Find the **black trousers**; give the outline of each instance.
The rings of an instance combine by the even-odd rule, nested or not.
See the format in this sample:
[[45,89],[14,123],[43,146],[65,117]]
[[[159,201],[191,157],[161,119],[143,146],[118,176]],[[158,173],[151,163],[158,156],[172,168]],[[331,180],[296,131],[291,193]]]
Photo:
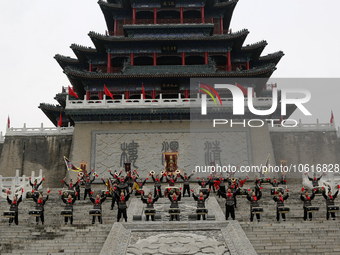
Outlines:
[[183,188],[183,198],[185,196],[186,192],[187,191],[189,198],[190,196],[190,186],[188,185],[184,185]]
[[10,218],[9,219],[9,224],[12,224],[14,219],[15,224],[18,225],[18,212],[15,212],[15,216]]
[[41,216],[37,216],[36,219],[36,223],[38,223],[39,222],[39,218],[40,218],[42,223],[44,224],[44,211],[42,211],[40,215]]
[[[280,219],[280,214],[278,209],[277,207],[276,218],[278,222]],[[286,219],[285,213],[282,213],[282,219]]]
[[[162,194],[161,187],[159,187],[159,193],[158,193],[160,198],[164,197],[163,196]],[[158,189],[155,185],[154,190],[154,197],[156,197],[157,193],[157,189]]]
[[78,193],[77,194],[77,200],[80,200],[80,189],[75,191]]
[[309,217],[311,220],[312,218],[312,212],[309,212],[309,214],[306,207],[304,207],[304,218],[303,216],[304,220],[307,220],[307,212]]
[[[98,218],[98,221],[101,225],[102,223],[102,217],[101,216],[97,216]],[[94,215],[92,219],[92,224],[94,224],[96,219],[96,215],[95,217]]]
[[202,214],[197,214],[197,220],[200,220],[202,215],[202,219],[205,220],[206,220],[206,215],[204,214],[200,215]]
[[226,213],[225,217],[227,221],[229,217],[229,215],[231,215],[232,219],[235,220],[235,210],[234,205],[226,205]]
[[154,221],[155,221],[155,216],[153,215],[146,215],[146,221],[150,221],[149,220],[150,217],[148,216],[151,216],[151,220]]
[[215,185],[214,187],[213,183],[209,182],[209,187],[210,191],[212,188],[214,193],[215,193]]
[[170,221],[173,221],[175,218],[178,222],[180,220],[179,215],[170,215]]
[[221,193],[226,193],[226,191],[225,186],[220,186],[219,188],[218,195],[219,199],[221,195]]
[[115,197],[113,194],[111,205],[111,209],[115,208],[114,207],[114,205],[116,202],[118,207],[118,199],[117,201]]
[[73,216],[69,216],[71,217],[65,217],[65,224],[69,222],[68,221],[70,218],[70,223],[72,226],[73,222]]
[[86,198],[88,194],[90,198],[91,190],[92,189],[85,189],[84,196],[84,201]]
[[[254,213],[253,215],[252,210],[250,210],[250,221],[252,222],[254,217]],[[260,220],[260,214],[255,214],[257,219]]]
[[122,214],[125,220],[126,223],[127,221],[127,209],[125,208],[126,209],[122,209],[118,208],[117,221],[118,222],[120,221]]
[[335,219],[335,212],[329,212],[328,207],[327,210],[326,217],[328,221],[329,219],[330,214],[332,218]]

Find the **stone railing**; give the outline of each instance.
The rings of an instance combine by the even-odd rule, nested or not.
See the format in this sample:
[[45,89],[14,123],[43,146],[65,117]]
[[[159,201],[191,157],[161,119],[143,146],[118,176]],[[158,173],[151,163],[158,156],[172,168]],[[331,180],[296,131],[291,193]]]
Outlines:
[[5,138],[2,134],[2,132],[0,132],[0,144],[3,143],[4,143]]
[[340,129],[336,130],[335,122],[331,123],[319,123],[319,121],[317,118],[316,123],[302,123],[301,118],[297,124],[285,123],[284,126],[280,124],[269,124],[269,131],[272,132],[283,132],[290,131],[288,132],[295,131],[299,132],[310,131],[336,131],[339,137],[339,135]]
[[[19,170],[16,170],[16,176],[14,177],[2,177],[2,175],[0,175],[0,198],[4,198],[8,197],[6,191],[10,189],[10,197],[13,198],[15,194],[21,195],[22,193],[22,189],[24,190],[23,194],[27,194],[25,193],[32,190],[32,189],[29,182],[29,178],[24,175],[21,177],[19,177]],[[43,176],[42,175],[42,171],[40,168],[39,172],[39,176],[35,177],[35,171],[32,171],[31,176],[31,178],[32,184],[36,178],[38,183],[42,180]],[[25,195],[23,195],[22,199],[25,199]],[[42,185],[40,185],[40,190],[42,187]]]
[[36,136],[43,135],[69,135],[73,134],[74,128],[69,125],[68,127],[44,127],[42,122],[40,127],[27,128],[25,123],[23,127],[24,128],[15,128],[11,127],[6,129],[6,136],[29,136],[38,135]]
[[[201,107],[201,99],[199,94],[197,94],[197,97],[186,98],[182,98],[180,92],[177,98],[169,98],[163,99],[161,93],[159,98],[155,99],[143,99],[142,93],[140,99],[124,99],[124,93],[123,95],[123,99],[113,99],[109,98],[104,95],[103,100],[70,100],[68,95],[66,101],[66,109],[114,109],[125,108],[129,109],[138,108],[160,108],[197,107]],[[254,98],[253,101],[254,106],[260,107],[263,106],[268,106],[269,109],[272,104],[272,99],[268,97],[264,97],[262,98]],[[229,108],[233,106],[233,98],[221,98],[222,104],[222,107],[219,103],[219,101],[216,97],[216,102],[218,103],[218,107]],[[207,106],[211,106],[215,105],[215,104],[212,98],[207,97]],[[247,99],[245,99],[245,105],[247,105]]]

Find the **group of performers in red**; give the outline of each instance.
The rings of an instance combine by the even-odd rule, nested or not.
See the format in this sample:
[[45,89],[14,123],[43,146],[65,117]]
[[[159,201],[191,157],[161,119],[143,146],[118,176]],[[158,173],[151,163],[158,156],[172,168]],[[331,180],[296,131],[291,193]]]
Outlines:
[[[145,213],[147,222],[150,218],[154,222],[156,210],[153,207],[159,198],[166,197],[170,200],[170,220],[179,220],[179,201],[186,195],[193,198],[197,203],[197,220],[201,219],[206,220],[207,211],[205,207],[205,201],[209,196],[211,190],[219,196],[225,199],[225,219],[228,220],[230,216],[235,221],[235,209],[237,205],[236,197],[241,195],[246,197],[250,204],[250,221],[254,220],[254,214],[259,222],[260,216],[264,209],[259,204],[262,194],[262,185],[265,181],[273,186],[272,192],[273,198],[277,205],[276,216],[278,222],[281,215],[284,222],[286,219],[285,215],[290,209],[285,207],[284,203],[289,197],[289,190],[278,186],[281,184],[287,185],[287,182],[283,174],[281,180],[272,179],[255,178],[254,183],[254,187],[252,190],[243,188],[244,184],[250,178],[236,179],[232,175],[226,178],[222,176],[214,176],[210,175],[207,179],[203,178],[198,178],[199,191],[197,196],[190,187],[190,179],[194,174],[189,175],[180,173],[170,174],[163,173],[155,174],[152,170],[148,177],[143,180],[139,176],[136,170],[126,172],[126,176],[123,175],[123,171],[116,173],[109,172],[113,178],[106,181],[102,178],[102,182],[107,186],[107,191],[101,193],[94,196],[91,186],[93,182],[98,175],[92,172],[83,176],[79,175],[75,185],[71,179],[68,183],[65,178],[61,182],[68,188],[67,192],[58,191],[62,200],[65,204],[65,209],[62,213],[65,219],[65,224],[69,223],[73,224],[73,205],[77,199],[80,200],[80,187],[84,186],[84,201],[88,195],[90,200],[93,204],[92,223],[93,225],[98,217],[98,223],[102,223],[102,205],[108,196],[112,198],[111,207],[112,211],[116,202],[118,208],[117,219],[118,223],[122,217],[127,221],[127,203],[133,191],[136,196],[140,196],[142,203],[146,204]],[[327,211],[326,217],[327,221],[331,217],[335,220],[335,211],[339,210],[339,207],[335,206],[334,201],[338,195],[338,191],[333,195],[330,189],[327,194],[324,188],[318,188],[318,182],[322,176],[318,178],[314,177],[309,179],[312,183],[313,187],[311,196],[309,196],[309,192],[303,188],[300,198],[303,202],[304,216],[304,220],[307,220],[307,215],[312,221],[312,212],[316,210],[311,204],[317,192],[321,192],[326,201]],[[31,214],[36,215],[36,224],[45,222],[44,213],[44,206],[48,199],[50,191],[48,189],[46,198],[42,194],[37,191],[44,180],[44,178],[38,183],[36,179],[33,183],[29,180],[32,187],[32,198],[36,205],[36,210]],[[10,205],[10,210],[12,217],[8,217],[10,226],[13,222],[18,225],[18,207],[22,200],[22,193],[20,197],[16,196],[11,200],[9,197],[10,189],[7,192],[7,200]],[[150,176],[154,184],[154,192],[145,196],[143,188]],[[183,195],[182,189],[175,186],[179,177],[183,182]],[[162,183],[165,177],[168,187],[162,192]]]

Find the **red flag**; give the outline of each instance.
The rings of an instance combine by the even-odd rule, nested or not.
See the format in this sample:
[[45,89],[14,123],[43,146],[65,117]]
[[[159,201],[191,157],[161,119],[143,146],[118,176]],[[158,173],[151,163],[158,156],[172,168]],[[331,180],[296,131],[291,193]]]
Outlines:
[[77,98],[80,98],[78,96],[69,85],[68,87],[69,95],[73,96]]
[[145,99],[145,92],[144,87],[142,82],[142,87],[143,99]]
[[334,118],[333,111],[331,111],[331,116],[330,123],[333,123],[334,122]]
[[10,119],[8,114],[8,118],[7,125],[9,129],[10,127]]
[[104,84],[105,95],[106,95],[112,98],[112,100],[113,98],[114,100],[113,95],[105,85]]
[[235,83],[236,86],[240,89],[241,89],[241,90],[245,96],[246,94],[247,96],[248,91],[247,93],[247,89],[240,85],[241,84]]
[[60,113],[60,117],[58,122],[58,126],[61,127],[62,125],[62,113]]

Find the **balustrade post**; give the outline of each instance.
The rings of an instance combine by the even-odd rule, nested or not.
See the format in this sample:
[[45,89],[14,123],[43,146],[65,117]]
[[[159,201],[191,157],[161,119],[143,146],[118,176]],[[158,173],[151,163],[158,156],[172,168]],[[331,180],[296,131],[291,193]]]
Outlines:
[[16,170],[16,174],[14,179],[15,183],[15,185],[19,185],[20,182],[19,177],[19,170]]
[[3,182],[3,178],[1,174],[0,176],[0,195],[2,194]]

